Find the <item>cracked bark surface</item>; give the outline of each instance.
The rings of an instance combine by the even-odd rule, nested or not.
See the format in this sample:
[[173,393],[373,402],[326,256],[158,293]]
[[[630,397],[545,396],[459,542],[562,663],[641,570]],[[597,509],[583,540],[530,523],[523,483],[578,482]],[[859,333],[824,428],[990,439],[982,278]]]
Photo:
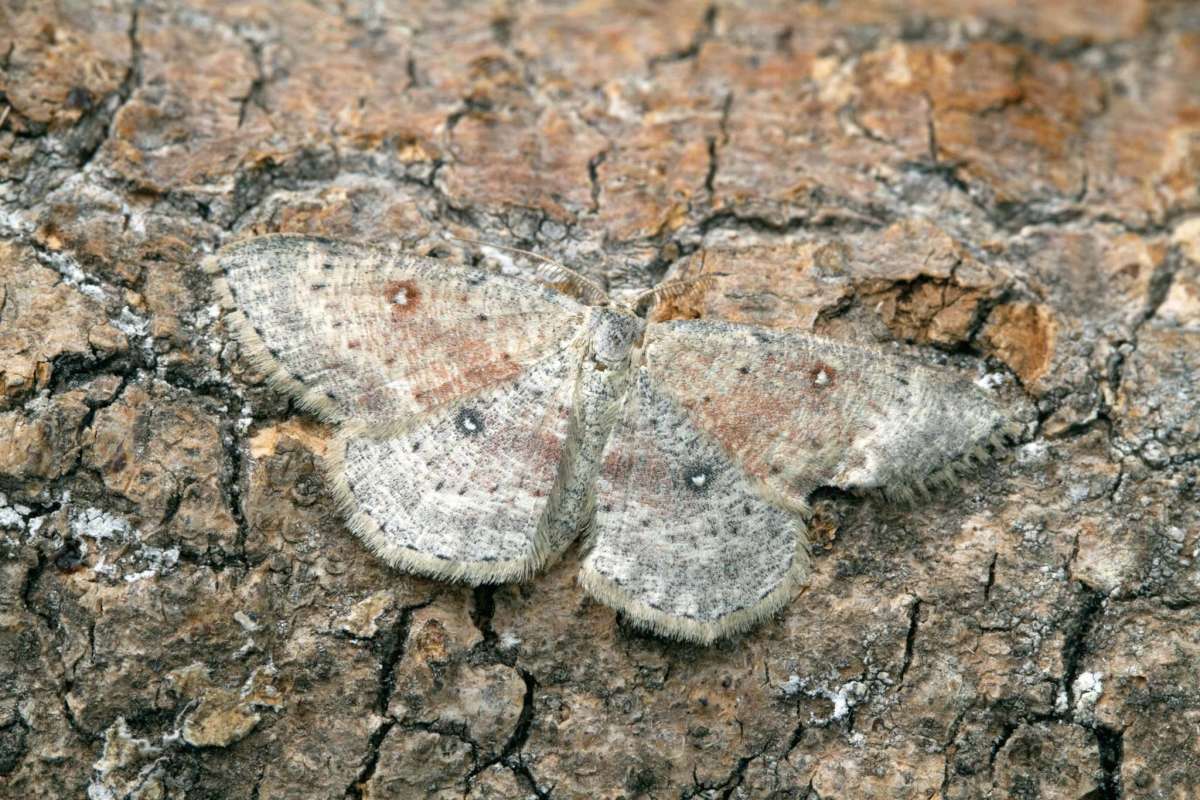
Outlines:
[[[62,2],[0,7],[0,797],[299,798],[1182,798],[1200,795],[1200,34],[1200,8],[1180,0],[1045,3],[653,3],[619,13],[601,4]],[[1026,439],[962,486],[906,508],[831,492],[820,495],[811,533],[816,549],[811,586],[775,618],[747,635],[704,649],[638,635],[575,586],[575,555],[526,585],[472,589],[408,578],[384,568],[340,523],[317,469],[329,433],[264,384],[224,330],[199,259],[233,237],[279,229],[441,248],[444,234],[524,247],[559,259],[622,292],[703,269],[723,273],[701,294],[673,299],[658,315],[716,317],[889,345],[990,380],[1037,409]]]

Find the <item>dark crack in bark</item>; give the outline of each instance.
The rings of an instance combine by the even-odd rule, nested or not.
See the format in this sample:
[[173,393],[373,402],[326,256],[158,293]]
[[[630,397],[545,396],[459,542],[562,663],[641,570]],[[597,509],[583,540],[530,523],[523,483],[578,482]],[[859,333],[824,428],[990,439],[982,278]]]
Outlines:
[[708,156],[709,160],[704,181],[704,185],[710,206],[713,204],[715,196],[715,182],[719,167],[719,158],[720,150],[727,145],[729,140],[728,127],[729,118],[734,101],[734,93],[728,92],[722,103],[718,127],[718,135],[709,137],[707,141]]
[[264,70],[263,59],[263,48],[261,43],[254,41],[247,41],[256,72],[255,76],[252,80],[245,96],[239,98],[239,107],[237,125],[239,129],[244,125],[248,111],[251,107],[255,107],[266,114],[270,114],[265,104],[264,95],[268,81]]
[[906,633],[904,653],[902,663],[896,681],[898,689],[903,687],[904,681],[912,662],[914,656],[915,644],[919,623],[922,600],[918,596],[910,606],[908,614],[909,625]]
[[699,28],[695,33],[687,46],[680,50],[652,57],[648,64],[651,74],[655,71],[657,67],[663,64],[689,60],[695,58],[699,53],[705,42],[713,38],[719,11],[718,5],[710,5],[705,11]]
[[1123,755],[1123,732],[1097,724],[1093,729],[1099,750],[1100,767],[1103,775],[1099,794],[1096,800],[1121,800],[1123,793],[1121,782],[1121,766]]
[[120,111],[130,100],[142,83],[142,70],[143,50],[139,35],[139,31],[142,8],[142,0],[135,0],[130,13],[130,21],[127,31],[130,50],[130,64],[115,94],[115,102],[107,104],[112,107],[109,111],[102,108],[105,104],[97,104],[91,113],[97,131],[94,142],[81,151],[77,160],[77,166],[81,171],[89,166],[105,143],[113,136],[113,126]]
[[401,608],[394,623],[384,631],[380,641],[381,654],[378,684],[372,710],[383,720],[372,732],[367,743],[366,754],[356,777],[345,790],[344,796],[350,800],[362,800],[364,788],[373,776],[378,765],[382,744],[397,722],[388,712],[391,697],[395,689],[396,670],[404,655],[413,615],[418,610],[428,605],[428,602]]
[[1067,713],[1069,714],[1075,709],[1075,701],[1073,684],[1078,676],[1081,663],[1088,650],[1087,640],[1098,618],[1103,611],[1106,597],[1104,593],[1091,589],[1080,582],[1079,608],[1066,625],[1062,656],[1064,673],[1061,688],[1067,699]]

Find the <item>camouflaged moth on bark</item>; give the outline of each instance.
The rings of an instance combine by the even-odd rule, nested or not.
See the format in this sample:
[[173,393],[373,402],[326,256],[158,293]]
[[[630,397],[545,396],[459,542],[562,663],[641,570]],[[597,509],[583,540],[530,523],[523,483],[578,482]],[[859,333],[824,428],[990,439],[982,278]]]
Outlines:
[[952,475],[959,465],[982,456],[1012,429],[994,398],[973,383],[884,353],[806,335],[705,320],[647,323],[635,309],[611,305],[597,287],[578,278],[573,295],[540,284],[429,258],[321,238],[273,234],[229,246],[207,261],[242,343],[273,381],[338,429],[325,466],[351,528],[385,561],[406,571],[473,584],[524,580],[548,565],[582,535],[581,584],[594,597],[660,634],[706,643],[752,625],[790,601],[810,569],[804,522],[809,494],[818,487],[879,488],[899,494]]

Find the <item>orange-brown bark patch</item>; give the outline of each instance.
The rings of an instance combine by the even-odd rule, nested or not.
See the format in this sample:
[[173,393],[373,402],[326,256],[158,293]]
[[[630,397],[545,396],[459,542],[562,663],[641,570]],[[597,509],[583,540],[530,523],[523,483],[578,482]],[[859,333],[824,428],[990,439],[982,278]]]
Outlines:
[[1051,310],[1043,304],[1025,303],[1012,303],[999,306],[992,313],[983,334],[984,343],[994,355],[1010,367],[1027,387],[1032,387],[1049,372],[1053,362],[1058,326]]

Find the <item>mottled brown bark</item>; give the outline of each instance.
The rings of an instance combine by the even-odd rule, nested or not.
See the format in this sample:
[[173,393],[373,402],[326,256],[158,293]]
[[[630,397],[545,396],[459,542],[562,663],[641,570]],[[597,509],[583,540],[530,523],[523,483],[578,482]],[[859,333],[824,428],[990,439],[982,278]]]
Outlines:
[[[1191,798],[1200,792],[1200,9],[1185,0],[1072,0],[1063,3],[917,2],[576,4],[9,2],[0,11],[0,797],[271,798]],[[710,648],[685,647],[635,633],[578,589],[575,555],[527,585],[473,590],[400,576],[376,561],[340,522],[316,468],[329,433],[264,384],[227,335],[198,260],[236,236],[279,229],[429,246],[445,233],[529,248],[559,258],[622,293],[703,268],[724,273],[705,292],[671,300],[659,315],[710,316],[900,346],[953,370],[987,364],[1038,411],[1030,436],[960,488],[904,508],[829,492],[818,502],[812,586],[774,619],[749,634]]]

